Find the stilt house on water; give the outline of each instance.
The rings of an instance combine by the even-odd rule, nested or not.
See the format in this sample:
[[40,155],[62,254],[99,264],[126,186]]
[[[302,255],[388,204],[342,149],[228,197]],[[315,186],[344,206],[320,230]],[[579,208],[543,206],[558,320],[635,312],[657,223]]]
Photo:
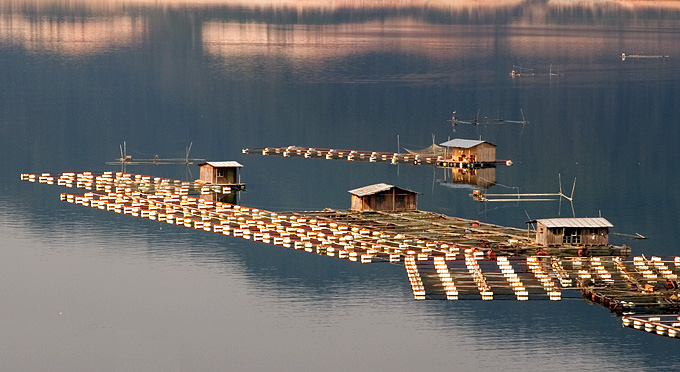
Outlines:
[[406,149],[408,153],[429,156],[440,156],[447,160],[458,162],[496,162],[496,145],[486,141],[465,139],[452,139],[438,145],[434,144],[424,149],[416,150]]
[[242,167],[242,165],[235,161],[221,161],[217,162],[207,162],[199,164],[200,170],[200,181],[209,185],[236,185],[240,184],[240,178],[238,174],[238,169]]
[[417,210],[417,192],[382,183],[371,185],[355,189],[348,191],[352,194],[351,203],[351,210],[356,211],[392,211]]
[[207,162],[199,164],[200,170],[200,179],[195,182],[202,185],[201,192],[201,198],[208,200],[219,201],[235,204],[239,201],[237,194],[232,192],[245,190],[245,184],[240,182],[239,169],[243,166],[235,161],[221,161],[217,162]]
[[446,148],[447,158],[460,162],[496,162],[496,145],[489,142],[480,140],[458,139],[453,139],[440,144],[441,146]]
[[614,226],[604,218],[599,217],[597,218],[563,218],[541,219],[536,220],[536,240],[537,244],[545,246],[558,246],[566,244],[580,246],[599,246],[608,245],[608,239],[609,229]]

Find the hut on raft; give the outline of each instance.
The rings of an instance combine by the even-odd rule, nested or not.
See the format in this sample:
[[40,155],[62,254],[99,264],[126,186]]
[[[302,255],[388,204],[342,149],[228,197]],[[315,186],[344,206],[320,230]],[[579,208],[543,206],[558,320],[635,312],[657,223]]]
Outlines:
[[481,140],[459,139],[452,139],[438,145],[434,144],[424,149],[416,150],[406,149],[408,153],[429,156],[440,156],[445,159],[460,162],[469,162],[473,163],[482,162],[496,162],[496,144]]
[[200,170],[200,182],[205,184],[214,185],[233,185],[240,184],[240,179],[238,172],[242,165],[235,161],[213,161],[199,164]]
[[607,219],[600,217],[595,218],[560,218],[540,219],[536,220],[536,243],[545,246],[560,246],[564,245],[587,246],[603,246],[609,244],[608,238],[609,229],[614,227]]
[[351,210],[360,212],[373,211],[406,211],[417,210],[417,192],[410,190],[382,183],[366,186],[348,191],[351,195]]

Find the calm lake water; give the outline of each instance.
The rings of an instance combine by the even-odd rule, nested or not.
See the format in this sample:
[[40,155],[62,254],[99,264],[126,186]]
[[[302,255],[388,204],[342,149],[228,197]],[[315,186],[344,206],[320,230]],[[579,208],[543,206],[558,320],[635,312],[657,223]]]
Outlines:
[[[458,1],[386,6],[381,2],[247,1],[12,0],[0,2],[0,153],[2,157],[0,189],[0,369],[10,371],[198,371],[221,370],[341,371],[364,370],[579,370],[664,371],[680,369],[679,342],[620,327],[620,319],[602,308],[577,300],[553,302],[414,301],[403,267],[386,264],[362,265],[59,203],[59,188],[19,182],[19,172],[117,170],[102,163],[117,158],[123,140],[134,157],[182,157],[191,142],[193,158],[241,161],[247,190],[240,203],[270,210],[309,210],[350,207],[347,190],[382,181],[420,192],[420,209],[521,228],[530,219],[572,215],[569,203],[478,204],[469,197],[471,188],[450,187],[451,174],[429,167],[261,157],[241,154],[241,148],[291,145],[384,151],[422,147],[454,137],[489,140],[498,146],[498,158],[514,160],[513,167],[498,167],[490,192],[558,192],[560,174],[565,191],[576,181],[573,207],[578,217],[603,215],[615,225],[615,232],[647,235],[647,241],[612,240],[631,245],[635,254],[680,256],[675,233],[679,229],[680,83],[680,7],[674,2],[635,2],[501,1],[489,3]],[[197,166],[134,166],[132,172],[184,179],[198,177]],[[522,112],[530,123],[474,127],[447,123],[455,109],[461,121],[476,116],[520,121]],[[620,59],[622,54],[669,57]],[[524,76],[511,78],[512,66]]]

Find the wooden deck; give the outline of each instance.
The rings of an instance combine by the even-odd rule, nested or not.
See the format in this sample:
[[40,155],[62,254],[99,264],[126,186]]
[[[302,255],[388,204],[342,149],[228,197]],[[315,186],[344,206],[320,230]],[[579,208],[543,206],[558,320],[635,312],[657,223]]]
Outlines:
[[642,316],[622,316],[622,326],[645,331],[649,333],[654,333],[661,336],[666,336],[672,338],[680,338],[680,316],[661,314],[654,314],[656,315]]

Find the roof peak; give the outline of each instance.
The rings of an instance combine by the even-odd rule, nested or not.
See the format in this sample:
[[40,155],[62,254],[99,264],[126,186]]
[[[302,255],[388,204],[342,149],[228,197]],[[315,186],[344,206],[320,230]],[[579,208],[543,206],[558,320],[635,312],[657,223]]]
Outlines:
[[208,165],[210,165],[214,167],[242,167],[244,166],[235,161],[207,161],[209,162],[204,162],[199,164],[199,166]]
[[614,227],[608,220],[602,217],[586,217],[582,218],[555,218],[537,219],[536,221],[542,224],[547,227],[583,227],[587,228],[606,227]]
[[448,147],[465,148],[469,148],[485,143],[495,146],[493,143],[487,141],[481,140],[455,138],[439,144],[441,146]]
[[384,183],[378,183],[369,185],[347,191],[350,193],[357,196],[364,196],[374,194],[385,191],[390,190],[393,188],[418,194],[415,191],[396,186]]

